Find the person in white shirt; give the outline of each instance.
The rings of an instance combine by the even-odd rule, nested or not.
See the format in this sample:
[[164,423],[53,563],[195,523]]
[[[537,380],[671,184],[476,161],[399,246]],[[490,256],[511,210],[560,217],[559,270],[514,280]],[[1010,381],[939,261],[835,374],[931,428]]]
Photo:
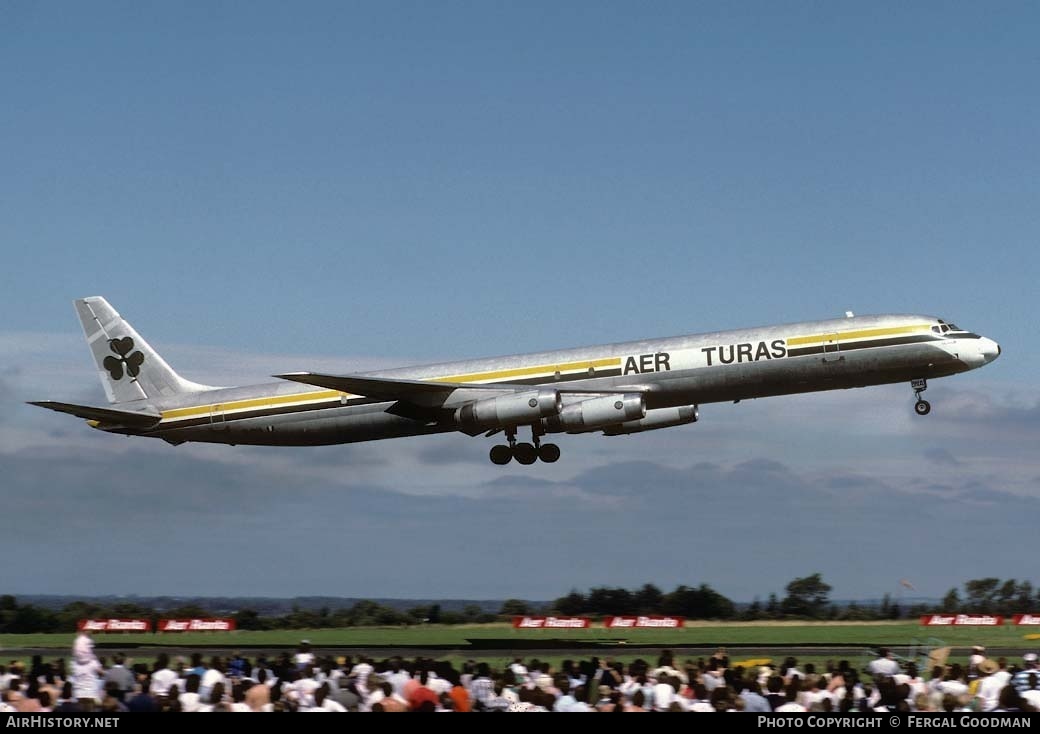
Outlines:
[[99,700],[100,690],[100,676],[102,669],[101,664],[96,658],[92,659],[76,659],[72,664],[71,675],[71,681],[73,685],[73,695],[79,702],[84,711],[92,711]]
[[969,659],[968,670],[968,680],[973,680],[978,677],[978,665],[986,659],[985,654],[985,647],[976,645],[972,649],[972,654]]
[[228,683],[224,673],[224,668],[223,661],[218,657],[212,657],[210,666],[201,677],[200,683],[199,694],[202,700],[209,700],[211,691],[219,682],[225,689]]
[[311,707],[315,705],[315,693],[323,684],[318,682],[314,677],[307,675],[301,675],[301,677],[292,684],[291,691],[289,691],[289,697],[295,699],[299,708]]
[[958,699],[969,691],[968,685],[964,682],[963,677],[964,673],[961,665],[954,663],[947,672],[942,682],[938,684],[937,691],[945,696],[948,694]]
[[349,674],[352,677],[356,678],[358,685],[363,688],[367,688],[368,677],[373,673],[374,669],[370,659],[366,657],[361,657],[359,662],[353,666]]
[[871,662],[868,666],[868,670],[872,676],[885,676],[890,677],[894,676],[900,672],[899,665],[888,648],[881,648],[879,652],[879,658]]
[[169,667],[169,656],[165,653],[160,653],[157,658],[156,669],[152,674],[150,688],[149,692],[154,696],[159,697],[166,697],[169,691],[170,687],[178,682],[179,678],[176,672]]
[[91,660],[97,660],[94,650],[94,644],[92,639],[88,630],[85,629],[80,631],[73,643],[72,655],[75,662],[85,663]]
[[0,664],[0,692],[5,692],[9,689],[11,680],[20,677],[15,673],[9,672],[6,666]]
[[438,695],[439,698],[442,694],[449,694],[452,689],[452,684],[445,679],[440,677],[433,671],[429,671],[425,683],[419,678],[421,683]]
[[786,702],[775,709],[777,713],[785,712],[807,712],[806,707],[796,702],[800,692],[798,682],[791,682],[785,690]]
[[1002,671],[998,662],[986,658],[975,667],[980,678],[977,689],[976,697],[979,701],[979,707],[981,711],[993,711],[997,706],[1001,690],[1007,685],[1010,675],[1006,670]]
[[186,677],[184,684],[184,692],[179,694],[178,700],[181,707],[181,712],[194,712],[198,710],[201,704],[199,693],[199,686],[201,678],[198,674],[192,673]]
[[527,682],[528,674],[528,669],[523,663],[522,658],[515,658],[513,663],[509,666],[515,676],[518,685],[522,685]]
[[655,711],[662,712],[667,712],[671,704],[675,697],[675,689],[668,683],[661,682],[654,685],[653,690],[653,707]]
[[399,658],[395,658],[390,661],[390,671],[383,674],[384,681],[390,683],[393,689],[394,694],[404,699],[403,693],[405,685],[412,679],[411,674],[403,668],[402,662]]
[[293,662],[297,669],[302,672],[309,675],[313,666],[315,661],[315,657],[311,649],[309,640],[305,639],[301,641],[297,653],[294,655]]
[[901,673],[894,676],[894,680],[897,685],[907,685],[909,688],[909,694],[907,697],[908,704],[912,705],[919,695],[929,692],[925,681],[918,674],[917,664],[911,662],[907,666],[907,671],[905,674]]

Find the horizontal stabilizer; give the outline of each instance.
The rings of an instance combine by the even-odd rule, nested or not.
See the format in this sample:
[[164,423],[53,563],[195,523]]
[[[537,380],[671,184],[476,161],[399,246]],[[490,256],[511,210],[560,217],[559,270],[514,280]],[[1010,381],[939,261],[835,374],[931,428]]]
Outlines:
[[[459,389],[472,390],[491,390],[501,392],[520,392],[535,389],[539,386],[498,383],[466,383],[382,378],[350,375],[341,376],[307,372],[273,375],[279,378],[362,396],[379,399],[405,400],[422,395],[430,396],[449,393]],[[644,386],[630,386],[619,389],[585,388],[572,388],[548,382],[544,386],[562,393],[585,394],[615,394],[644,392],[648,389]]]
[[107,408],[80,405],[51,401],[33,401],[29,404],[91,420],[106,424],[116,424],[132,428],[145,429],[153,427],[161,421],[162,416],[156,413],[124,411]]

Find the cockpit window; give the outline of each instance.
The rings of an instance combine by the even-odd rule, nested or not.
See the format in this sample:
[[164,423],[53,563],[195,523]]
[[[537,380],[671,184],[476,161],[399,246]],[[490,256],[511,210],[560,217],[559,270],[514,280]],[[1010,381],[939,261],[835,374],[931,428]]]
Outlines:
[[953,323],[948,323],[938,318],[938,324],[931,327],[931,331],[937,334],[945,335],[949,334],[951,338],[964,339],[978,339],[982,338],[980,335],[970,332],[965,331]]
[[946,334],[950,332],[959,332],[964,331],[954,324],[946,322],[941,319],[937,319],[938,325],[932,326],[931,330],[936,333],[941,334]]

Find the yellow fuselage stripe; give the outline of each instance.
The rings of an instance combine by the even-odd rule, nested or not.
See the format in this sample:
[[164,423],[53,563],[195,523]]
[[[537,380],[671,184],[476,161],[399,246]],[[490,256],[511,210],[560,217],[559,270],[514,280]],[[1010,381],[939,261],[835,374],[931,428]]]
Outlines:
[[549,374],[609,366],[620,366],[621,358],[605,358],[596,360],[547,365],[496,371],[449,376],[431,379],[430,382],[456,382],[460,383],[473,382],[479,382],[491,380],[533,375],[541,373]]
[[788,346],[793,346],[811,344],[829,341],[841,341],[873,337],[903,334],[921,331],[926,331],[930,329],[930,324],[920,324],[908,326],[868,329],[855,331],[837,332],[788,338],[786,342]]
[[343,394],[337,391],[329,390],[323,390],[313,392],[234,401],[164,411],[162,415],[164,420],[188,417],[200,415],[210,412],[218,407],[225,412],[260,407],[273,407],[296,403],[303,403],[334,399],[339,399]]

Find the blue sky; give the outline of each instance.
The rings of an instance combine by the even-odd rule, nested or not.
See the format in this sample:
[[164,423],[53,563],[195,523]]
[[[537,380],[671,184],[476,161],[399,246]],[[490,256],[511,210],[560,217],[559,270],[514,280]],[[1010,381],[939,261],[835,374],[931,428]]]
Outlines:
[[[1040,263],[1037,6],[1027,3],[658,3],[649,8],[631,3],[13,3],[0,7],[0,246],[4,267],[0,304],[9,317],[0,331],[0,462],[10,479],[0,498],[18,522],[25,561],[7,577],[12,592],[236,593],[545,598],[594,584],[708,583],[739,600],[779,590],[791,578],[821,570],[840,596],[879,596],[908,576],[931,595],[979,575],[1038,579],[1022,553],[902,570],[906,549],[894,539],[875,548],[882,519],[854,504],[870,496],[914,543],[952,550],[980,526],[997,537],[1026,532],[1020,518],[1040,508],[1040,397],[1034,303]],[[701,424],[625,439],[569,438],[555,467],[493,469],[480,439],[441,437],[315,450],[169,446],[97,435],[71,420],[23,406],[28,398],[103,400],[70,304],[83,295],[104,295],[186,376],[209,383],[247,381],[285,370],[360,369],[862,313],[919,312],[939,315],[999,340],[1005,355],[985,370],[932,385],[933,415],[916,419],[908,386],[706,407]],[[205,560],[259,539],[266,573],[229,576]],[[161,565],[109,542],[120,531],[131,548],[150,543],[157,523],[180,540],[185,554]],[[368,559],[328,574],[300,572],[300,550]],[[55,570],[85,545],[108,575]],[[799,523],[779,523],[776,503],[808,504]],[[736,552],[720,553],[738,526],[743,540]],[[98,509],[69,514],[63,497]],[[422,573],[397,574],[421,556]],[[506,565],[508,585],[489,582]]]

